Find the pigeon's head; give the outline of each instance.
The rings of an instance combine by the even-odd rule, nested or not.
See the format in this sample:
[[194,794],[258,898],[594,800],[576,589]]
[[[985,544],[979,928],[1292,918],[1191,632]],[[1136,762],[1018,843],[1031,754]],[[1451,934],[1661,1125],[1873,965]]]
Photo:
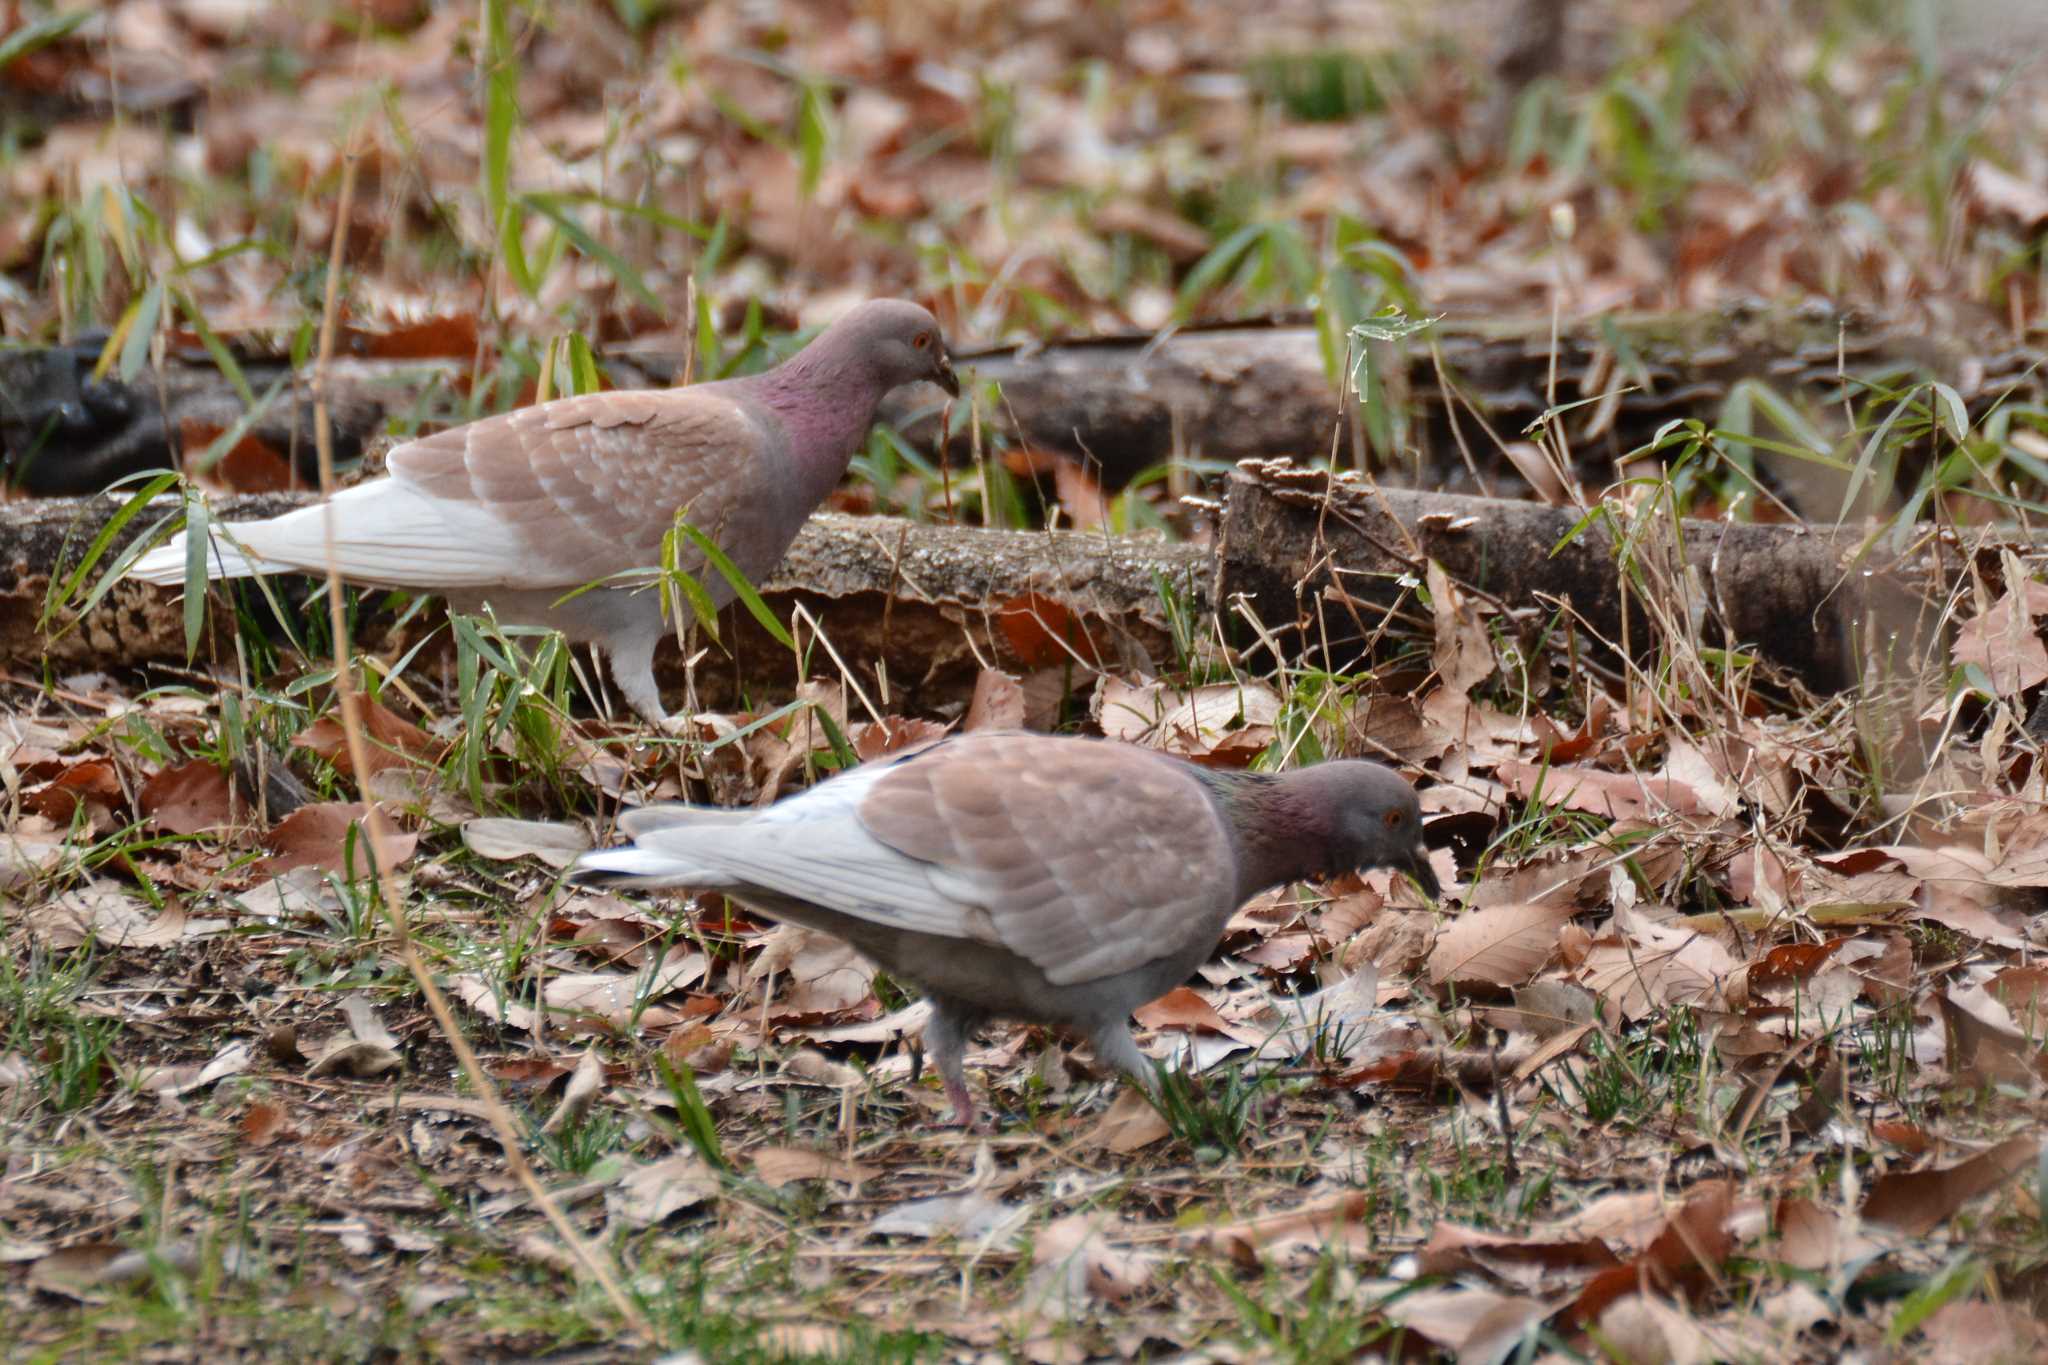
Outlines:
[[1442,893],[1423,841],[1420,809],[1415,791],[1406,780],[1385,766],[1365,760],[1339,760],[1316,765],[1288,775],[1290,783],[1310,790],[1314,804],[1328,813],[1327,872],[1390,867],[1412,876],[1432,901]]
[[883,393],[910,382],[928,379],[956,398],[961,392],[941,330],[935,318],[922,306],[903,300],[874,300],[861,304],[832,326],[827,335],[865,361]]

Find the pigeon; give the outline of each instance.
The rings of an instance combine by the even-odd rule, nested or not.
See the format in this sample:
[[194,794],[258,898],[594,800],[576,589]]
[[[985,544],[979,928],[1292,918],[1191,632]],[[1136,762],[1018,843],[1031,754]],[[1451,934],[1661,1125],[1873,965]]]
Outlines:
[[[620,693],[636,712],[658,727],[668,723],[653,673],[653,652],[669,625],[652,573],[605,581],[661,566],[663,539],[680,517],[720,546],[747,581],[758,581],[779,562],[807,518],[837,486],[885,395],[908,382],[930,380],[957,398],[959,385],[936,319],[913,302],[877,299],[857,306],[789,360],[765,373],[680,388],[604,392],[568,397],[483,419],[398,446],[388,454],[388,476],[345,489],[328,502],[264,521],[218,527],[229,534],[207,556],[210,578],[326,570],[330,519],[333,555],[341,576],[354,582],[442,595],[457,611],[492,610],[501,622],[549,627],[604,651]],[[187,551],[182,533],[136,560],[129,576],[164,585],[184,583]],[[678,566],[698,580],[716,608],[737,594],[694,543],[679,538]]]
[[1307,877],[1375,867],[1399,868],[1435,900],[1441,891],[1425,854],[1416,792],[1392,770],[1370,761],[1336,760],[1274,775],[1203,768],[1159,752],[1106,740],[983,730],[851,769],[764,809],[743,811],[668,803],[626,811],[618,822],[632,844],[582,855],[570,872],[581,885],[718,891],[763,916],[839,936],[897,979],[919,986],[933,1005],[924,1037],[960,1125],[974,1120],[961,1062],[969,1034],[989,1018],[1010,1018],[1067,1028],[1089,1039],[1098,1058],[1154,1092],[1156,1073],[1128,1029],[1130,1012],[1181,983],[1214,951],[1233,912],[1262,890]]

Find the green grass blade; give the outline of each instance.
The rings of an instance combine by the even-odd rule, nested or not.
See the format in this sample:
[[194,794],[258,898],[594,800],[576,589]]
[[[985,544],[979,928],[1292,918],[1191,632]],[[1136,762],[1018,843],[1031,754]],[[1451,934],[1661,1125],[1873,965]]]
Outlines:
[[237,360],[206,319],[203,312],[186,290],[174,289],[172,296],[177,309],[189,323],[222,374],[230,383],[245,405],[253,405],[257,400]]
[[95,13],[95,7],[86,6],[43,18],[27,24],[0,40],[0,71],[21,58],[65,37],[80,26]]
[[733,589],[737,597],[760,625],[779,643],[794,652],[797,646],[786,628],[768,608],[756,589],[717,543],[689,523],[678,520],[675,529],[699,548],[709,562]]
[[224,430],[197,456],[188,456],[185,462],[188,471],[201,472],[209,470],[240,442],[276,401],[290,381],[290,375],[281,376],[259,397],[251,400],[251,404],[231,426]]
[[601,391],[602,384],[591,346],[581,332],[569,332],[566,337],[566,353],[573,392],[579,395]]
[[149,349],[160,319],[165,290],[163,282],[159,281],[150,287],[134,305],[130,316],[124,318],[125,330],[117,368],[119,376],[124,382],[132,382],[141,371],[148,357]]
[[549,219],[582,254],[599,262],[622,284],[659,316],[665,319],[668,311],[647,285],[638,270],[611,248],[599,241],[572,214],[541,196],[521,195],[514,202]]
[[[178,477],[174,472],[165,471],[149,479],[105,524],[89,545],[79,563],[60,585],[54,578],[38,623],[40,629],[47,631],[56,614],[69,608],[86,576],[91,573],[116,537],[151,501],[174,485]],[[156,532],[178,520],[177,513],[166,516],[149,534],[138,537],[100,578],[76,613],[81,617],[93,607],[155,538]]]
[[204,622],[207,598],[207,561],[210,545],[209,528],[211,511],[203,498],[195,494],[187,498],[185,533],[187,537],[183,611],[183,621],[187,662],[193,659]]

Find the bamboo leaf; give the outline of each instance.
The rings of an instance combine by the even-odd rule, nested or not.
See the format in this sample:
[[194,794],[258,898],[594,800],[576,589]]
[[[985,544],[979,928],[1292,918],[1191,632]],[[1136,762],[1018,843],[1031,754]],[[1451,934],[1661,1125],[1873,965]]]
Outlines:
[[599,241],[575,218],[564,209],[540,196],[521,195],[515,202],[548,218],[581,253],[601,263],[615,279],[664,319],[667,311],[646,284],[638,270],[608,246]]
[[165,284],[159,280],[149,288],[138,302],[124,340],[118,365],[119,377],[125,382],[132,382],[141,371],[148,357],[149,349],[160,319],[165,291]]
[[204,622],[207,598],[207,560],[209,548],[210,510],[203,498],[195,495],[188,498],[186,510],[186,555],[183,618],[187,662],[194,657]]
[[663,570],[661,578],[661,603],[664,616],[673,614],[673,599],[670,592],[680,592],[688,603],[694,620],[714,642],[719,641],[716,607],[699,579],[680,567],[682,541],[679,533],[687,528],[687,524],[679,521],[663,538]]
[[94,7],[84,6],[31,22],[0,39],[0,69],[64,37],[76,29],[95,13]]
[[197,456],[187,456],[185,462],[188,471],[203,472],[209,470],[244,438],[281,395],[291,378],[286,375],[275,380],[262,396],[253,400],[232,425],[223,431]]
[[678,520],[675,530],[698,547],[710,563],[733,589],[737,597],[753,617],[773,638],[794,652],[797,646],[786,628],[768,608],[758,592],[724,550],[712,539],[687,522]]
[[580,332],[570,332],[565,339],[565,353],[570,372],[572,391],[578,395],[599,392],[602,386],[593,351],[588,341]]
[[257,401],[237,360],[205,318],[204,314],[188,292],[181,288],[174,291],[173,299],[224,377],[228,380],[245,405],[252,405]]
[[[102,527],[72,571],[60,584],[53,578],[38,625],[46,632],[56,614],[69,608],[81,584],[99,562],[114,539],[155,498],[176,484],[178,475],[167,470],[150,478]],[[92,609],[139,555],[145,551],[163,528],[178,519],[175,512],[164,517],[150,532],[134,540],[99,580],[75,613],[80,617]]]
[[1936,415],[1939,422],[1955,442],[1960,443],[1966,440],[1970,429],[1970,423],[1966,406],[1957,391],[1947,383],[1935,382],[1932,387],[1936,400]]

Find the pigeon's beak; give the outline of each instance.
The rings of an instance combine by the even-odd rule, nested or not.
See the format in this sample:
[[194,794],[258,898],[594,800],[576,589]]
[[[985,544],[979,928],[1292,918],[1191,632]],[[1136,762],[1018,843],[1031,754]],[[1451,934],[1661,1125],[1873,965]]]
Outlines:
[[960,396],[961,387],[949,357],[942,349],[937,357],[936,366],[930,379],[956,400]]
[[1428,849],[1424,846],[1418,845],[1411,851],[1409,859],[1403,868],[1418,884],[1432,903],[1441,899],[1442,889],[1438,878],[1428,859]]

